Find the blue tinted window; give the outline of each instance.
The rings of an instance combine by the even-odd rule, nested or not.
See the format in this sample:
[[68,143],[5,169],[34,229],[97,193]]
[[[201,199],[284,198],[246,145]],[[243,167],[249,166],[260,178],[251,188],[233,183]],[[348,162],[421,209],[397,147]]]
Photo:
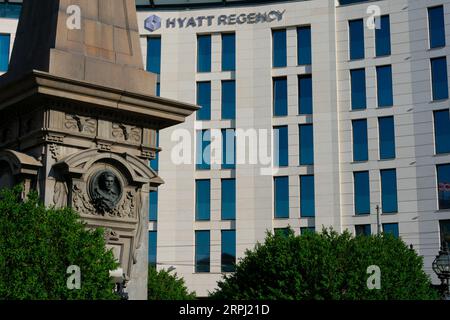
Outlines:
[[349,21],[349,36],[350,42],[349,46],[350,50],[350,60],[358,59],[362,59],[365,57],[364,48],[364,26],[363,19],[359,19],[357,20]]
[[362,225],[355,225],[355,232],[356,236],[370,236],[371,234],[371,225],[369,224],[366,224]]
[[158,205],[158,192],[156,191],[152,192],[150,192],[149,199],[149,221],[157,221]]
[[149,231],[148,248],[148,262],[150,266],[156,267],[157,263],[157,232],[155,231]]
[[195,234],[195,272],[210,272],[210,231],[196,231]]
[[211,83],[209,82],[198,82],[197,85],[197,105],[201,106],[201,109],[197,111],[197,120],[211,120]]
[[450,119],[449,110],[443,110],[434,112],[435,138],[435,148],[437,154],[442,153],[450,153]]
[[313,110],[313,98],[312,79],[311,75],[306,75],[302,76],[298,76],[298,82],[299,88],[298,86],[299,100],[299,114],[303,115],[305,114],[309,115],[312,114]]
[[437,165],[438,186],[439,204],[439,208],[440,210],[445,209],[450,209],[450,164],[447,164],[443,165]]
[[380,23],[380,27],[379,29],[375,29],[376,45],[376,56],[383,56],[390,55],[391,53],[391,49],[390,26],[390,19],[388,15],[384,15],[386,16],[381,16],[379,23]]
[[[150,163],[151,168],[157,172],[159,171],[159,153],[156,153],[156,155],[155,159],[151,160]],[[159,147],[159,131],[157,131],[156,134],[156,146]]]
[[286,38],[286,30],[274,30],[273,33],[273,67],[285,67],[287,64],[287,53],[286,49],[287,45]]
[[440,239],[441,244],[447,243],[448,248],[450,248],[450,220],[441,220],[440,222],[439,220]]
[[222,242],[221,249],[221,272],[235,272],[236,254],[236,230],[221,230],[221,238]]
[[429,33],[430,43],[430,48],[434,48],[441,47],[445,46],[445,30],[444,15],[444,11],[443,6],[437,6],[439,7],[428,8]]
[[361,119],[352,121],[353,133],[353,161],[368,161],[368,146],[367,123],[367,119]]
[[432,84],[433,96],[433,100],[439,100],[448,98],[448,89],[447,68],[447,64],[445,56],[440,58],[431,59]]
[[159,82],[157,82],[156,85],[156,96],[159,97],[160,97],[161,93],[160,95],[160,91],[161,87]]
[[315,217],[315,203],[314,180],[314,175],[306,175],[304,176],[300,176],[300,213],[301,217]]
[[383,232],[387,234],[391,234],[396,237],[398,238],[399,236],[399,231],[398,224],[396,223],[384,223],[382,224],[383,228]]
[[236,34],[229,34],[222,34],[222,70],[225,71],[234,71],[235,69],[236,54],[235,35]]
[[376,68],[377,72],[377,87],[378,107],[387,107],[393,105],[393,100],[392,77],[392,70],[391,66],[381,66]]
[[231,81],[222,81],[222,94],[221,98],[222,108],[221,113],[222,111],[222,119],[233,120],[235,119],[236,107],[236,84],[234,80],[229,80]]
[[274,116],[286,116],[287,114],[288,109],[287,96],[287,78],[274,78],[273,83],[273,92],[274,102],[273,100],[274,108]]
[[396,154],[395,149],[395,137],[394,120],[394,116],[384,117],[379,118],[379,145],[380,159],[390,159],[395,158]]
[[396,169],[390,169],[386,170],[380,170],[381,180],[382,207],[382,213],[394,213],[398,212],[397,191],[397,184]]
[[275,218],[289,218],[289,177],[274,177],[274,193],[275,203],[274,202],[275,215],[274,213]]
[[278,127],[274,127],[274,148],[275,152],[274,159],[274,165],[279,167],[288,166],[289,162],[288,155],[289,155],[288,148],[288,126],[280,126]]
[[200,35],[202,36],[198,36],[197,43],[198,41],[198,48],[197,67],[197,71],[200,72],[210,72],[211,70],[211,36],[209,35]]
[[312,56],[311,51],[311,27],[309,26],[304,26],[306,27],[301,27],[297,28],[297,34],[298,56],[298,65],[307,65],[311,64],[312,61],[311,56]]
[[274,228],[274,233],[275,235],[288,236],[289,232],[289,228]]
[[365,69],[350,70],[351,76],[351,98],[352,110],[358,110],[366,108],[366,92],[365,73]]
[[355,214],[370,214],[370,192],[369,175],[369,171],[364,171],[360,172],[354,172],[354,188]]
[[211,161],[211,130],[198,130],[197,132],[196,165],[196,170],[209,170]]
[[235,220],[236,216],[236,179],[221,179],[221,201],[222,199],[221,208],[221,216],[222,220]]
[[235,168],[236,158],[236,151],[235,134],[235,130],[233,129],[222,129],[222,169],[233,169]]
[[205,220],[210,220],[210,199],[211,191],[210,180],[196,180],[196,221]]
[[157,74],[161,74],[161,38],[159,37],[147,37],[147,71]]
[[308,124],[299,126],[300,142],[300,165],[312,165],[314,162],[314,154],[313,131],[313,124]]
[[315,227],[301,227],[300,230],[301,235],[308,233],[314,233],[315,231]]
[[6,72],[8,69],[9,61],[10,41],[10,35],[8,34],[0,34],[0,72]]

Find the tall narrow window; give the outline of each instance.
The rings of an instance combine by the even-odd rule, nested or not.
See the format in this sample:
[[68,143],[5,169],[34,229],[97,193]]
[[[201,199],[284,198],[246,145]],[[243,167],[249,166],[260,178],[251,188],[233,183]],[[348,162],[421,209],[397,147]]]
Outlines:
[[210,180],[196,180],[196,221],[206,221],[210,220],[210,201],[211,191]]
[[236,45],[235,34],[233,33],[225,33],[223,34],[222,35],[222,71],[234,71],[235,69],[236,57]]
[[315,200],[314,175],[305,175],[300,177],[300,213],[301,217],[315,217]]
[[350,71],[351,83],[351,100],[352,110],[357,110],[366,109],[366,90],[365,73],[365,69],[356,69]]
[[211,161],[211,130],[198,130],[197,133],[196,152],[197,150],[196,161],[196,170],[209,170]]
[[313,112],[313,98],[312,79],[312,75],[303,75],[298,77],[298,87],[299,109],[299,115],[311,115]]
[[444,10],[443,6],[438,6],[436,7],[428,8],[429,37],[430,48],[444,47],[446,43],[445,38],[446,33],[445,33]]
[[449,111],[447,108],[446,110],[434,111],[434,120],[435,142],[435,146],[436,154],[445,153],[450,153],[450,116]]
[[156,191],[152,191],[154,192],[150,192],[149,197],[149,221],[157,221],[158,205],[158,192]]
[[273,66],[274,68],[281,67],[286,67],[287,63],[287,49],[286,30],[273,30],[272,34],[273,38]]
[[354,172],[354,193],[355,213],[356,215],[363,214],[370,214],[370,192],[369,175],[369,171],[363,171],[359,172]]
[[389,169],[385,170],[380,170],[381,182],[382,208],[382,213],[394,213],[398,212],[397,189],[397,178],[395,169]]
[[275,149],[274,162],[275,166],[282,167],[289,165],[288,139],[288,126],[279,126],[274,128],[274,151]]
[[390,20],[389,15],[384,15],[379,18],[380,28],[376,29],[375,28],[376,48],[376,55],[377,57],[389,55],[391,54],[391,48],[390,25]]
[[286,177],[274,177],[274,197],[275,201],[274,206],[275,213],[274,214],[275,218],[289,218],[289,177],[285,176]]
[[390,65],[388,66],[380,66],[376,67],[377,73],[377,89],[378,107],[388,107],[393,105],[393,98],[392,75],[392,69]]
[[235,129],[223,129],[221,130],[222,136],[222,169],[233,169],[235,168],[236,158],[236,152],[235,133]]
[[0,72],[4,72],[8,71],[9,60],[10,44],[10,35],[8,34],[0,34]]
[[157,264],[157,231],[149,231],[148,246],[148,261],[149,265],[156,268]]
[[398,238],[399,236],[399,230],[398,223],[384,223],[382,224],[383,228],[383,232],[387,234],[391,234],[395,237]]
[[367,119],[360,119],[358,120],[352,120],[353,136],[353,161],[368,161],[368,142],[367,123]]
[[439,204],[439,209],[442,210],[446,209],[450,209],[450,164],[442,164],[444,165],[438,165],[437,168],[438,192]]
[[159,37],[147,37],[147,71],[157,74],[161,74],[161,38]]
[[198,52],[197,55],[197,71],[200,72],[211,72],[211,35],[199,35],[197,39]]
[[221,179],[221,219],[224,220],[236,220],[236,179]]
[[308,26],[297,27],[297,36],[298,58],[298,65],[310,65],[312,62],[311,35],[311,28],[312,27]]
[[300,165],[314,165],[314,157],[313,128],[313,124],[306,124],[304,125],[299,125],[300,143]]
[[379,129],[379,151],[380,159],[384,160],[387,159],[392,159],[396,157],[395,146],[395,136],[394,119],[393,115],[388,117],[381,117],[378,119]]
[[431,59],[431,68],[432,84],[432,88],[433,100],[439,100],[448,98],[448,87],[447,68],[447,64],[446,57],[442,57]]
[[234,80],[228,80],[222,81],[222,85],[221,102],[222,106],[221,115],[223,120],[234,120],[236,111],[236,84]]
[[287,80],[286,76],[281,78],[274,78],[273,81],[273,112],[274,116],[287,116],[288,112],[288,107],[287,96],[288,92],[287,85]]
[[203,230],[201,231],[195,231],[195,272],[200,273],[204,273],[210,272],[210,231]]
[[356,236],[370,236],[371,234],[371,225],[369,224],[366,224],[362,225],[355,225],[355,232]]
[[198,82],[197,85],[197,103],[201,108],[201,109],[197,111],[197,120],[205,120],[203,121],[211,120],[211,82]]
[[349,21],[349,38],[350,60],[361,59],[365,58],[364,45],[364,23],[362,19],[355,20]]
[[221,271],[224,272],[235,272],[236,254],[236,230],[221,230]]
[[157,82],[156,85],[156,96],[159,97],[161,96],[161,87],[160,82]]

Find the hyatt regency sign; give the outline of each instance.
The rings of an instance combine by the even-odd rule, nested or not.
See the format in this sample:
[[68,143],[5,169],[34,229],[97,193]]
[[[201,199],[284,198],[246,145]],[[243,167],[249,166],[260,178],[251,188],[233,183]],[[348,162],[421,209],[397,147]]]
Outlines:
[[159,16],[155,15],[151,15],[145,19],[145,29],[151,32],[158,30],[164,25],[167,29],[174,28],[193,28],[216,25],[219,26],[233,25],[252,24],[278,22],[283,20],[283,17],[286,11],[273,10],[268,12],[235,14],[214,16],[214,15],[190,17],[176,18],[168,18],[163,22]]

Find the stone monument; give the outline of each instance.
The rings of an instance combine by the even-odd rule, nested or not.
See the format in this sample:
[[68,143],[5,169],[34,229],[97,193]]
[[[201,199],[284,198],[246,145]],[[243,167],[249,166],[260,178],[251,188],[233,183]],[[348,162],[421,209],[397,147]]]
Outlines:
[[[156,145],[156,134],[158,130],[180,123],[196,110],[197,106],[161,98],[155,96],[156,76],[144,70],[134,0],[24,0],[9,70],[0,80],[0,187],[23,183],[26,193],[33,189],[37,190],[46,205],[59,207],[70,206],[76,210],[89,227],[104,227],[107,246],[113,250],[129,280],[127,288],[130,299],[146,299],[147,292],[148,242],[148,212],[149,192],[155,191],[163,181],[148,165],[160,149]],[[79,28],[72,28],[68,22],[73,12],[81,14]]]

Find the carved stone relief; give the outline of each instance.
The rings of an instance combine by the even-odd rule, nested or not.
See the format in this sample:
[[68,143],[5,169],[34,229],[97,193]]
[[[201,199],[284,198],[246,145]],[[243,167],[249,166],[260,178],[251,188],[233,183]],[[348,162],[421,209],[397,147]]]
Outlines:
[[66,117],[64,125],[66,129],[73,131],[77,131],[81,133],[85,133],[91,135],[96,134],[97,128],[97,121],[94,119],[88,117],[84,117],[72,114],[66,114]]
[[124,141],[128,141],[136,143],[140,143],[141,142],[142,132],[141,128],[133,126],[123,124],[113,123],[112,126],[112,136],[116,139]]

